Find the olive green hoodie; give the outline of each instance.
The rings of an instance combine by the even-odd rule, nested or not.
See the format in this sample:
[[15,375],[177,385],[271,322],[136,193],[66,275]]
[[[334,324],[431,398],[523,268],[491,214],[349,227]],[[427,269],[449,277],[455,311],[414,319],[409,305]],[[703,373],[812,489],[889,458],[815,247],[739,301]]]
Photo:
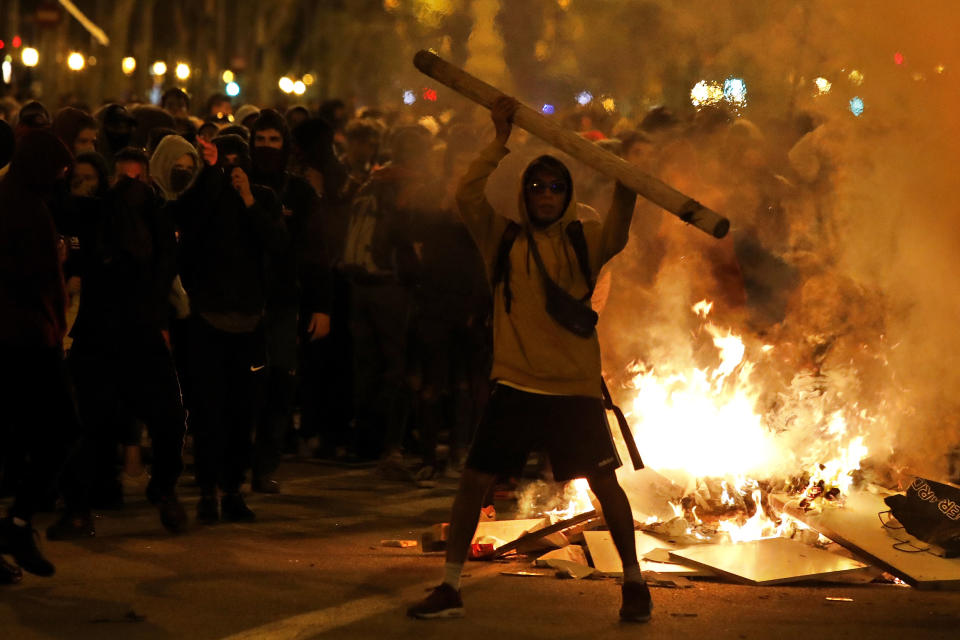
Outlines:
[[[491,376],[493,380],[523,389],[546,394],[600,397],[601,358],[597,333],[585,338],[573,334],[558,323],[547,313],[544,286],[529,247],[527,234],[522,232],[517,235],[510,252],[510,283],[512,302],[510,313],[506,311],[502,283],[493,292],[494,361]],[[499,244],[510,221],[495,212],[485,196],[485,187],[489,176],[509,151],[497,142],[484,149],[461,180],[456,197],[458,208],[484,259],[488,277],[492,280]],[[530,229],[550,278],[574,297],[583,298],[589,290],[565,230],[567,225],[577,219],[577,207],[574,193],[560,219],[543,229],[530,225],[521,186],[519,207],[523,226]],[[626,246],[636,195],[618,184],[610,211],[604,223],[593,220],[581,220],[588,249],[591,274],[596,278],[604,264]]]

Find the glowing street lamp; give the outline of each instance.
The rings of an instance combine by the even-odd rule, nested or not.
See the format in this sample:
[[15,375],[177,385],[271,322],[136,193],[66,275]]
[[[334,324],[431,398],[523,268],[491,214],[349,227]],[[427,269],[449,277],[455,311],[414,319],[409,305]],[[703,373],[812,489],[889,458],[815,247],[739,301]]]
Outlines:
[[27,47],[22,50],[21,55],[21,60],[24,65],[28,67],[36,67],[39,61],[39,53],[35,48]]
[[70,70],[75,71],[81,71],[85,66],[86,62],[84,56],[78,52],[71,52],[67,59],[67,65]]
[[222,81],[226,84],[232,83],[235,79],[235,75],[233,71],[228,69],[229,70],[224,70],[221,76]]
[[284,76],[279,79],[278,86],[283,92],[288,94],[294,92],[294,82],[289,76]]
[[136,67],[136,58],[129,56],[122,58],[121,66],[122,70],[125,75],[131,75],[135,71]]
[[151,69],[154,76],[162,76],[166,74],[167,70],[167,66],[164,61],[157,60],[159,61],[154,62]]
[[225,89],[227,95],[231,97],[235,97],[239,95],[240,91],[240,86],[234,81],[230,81],[232,82],[227,83]]
[[293,93],[299,96],[304,94],[306,90],[306,86],[304,82],[299,80],[294,83],[293,88]]
[[183,62],[178,62],[175,69],[175,74],[178,79],[182,80],[186,80],[190,77],[191,71],[189,65]]

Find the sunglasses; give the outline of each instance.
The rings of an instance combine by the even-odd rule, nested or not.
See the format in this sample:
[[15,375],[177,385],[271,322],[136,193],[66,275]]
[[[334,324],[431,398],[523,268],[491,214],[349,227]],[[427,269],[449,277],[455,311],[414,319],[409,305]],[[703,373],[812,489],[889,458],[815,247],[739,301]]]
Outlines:
[[566,192],[568,187],[567,182],[559,181],[548,183],[538,181],[534,181],[527,184],[526,188],[528,192],[535,194],[541,194],[548,190],[554,194],[562,194]]

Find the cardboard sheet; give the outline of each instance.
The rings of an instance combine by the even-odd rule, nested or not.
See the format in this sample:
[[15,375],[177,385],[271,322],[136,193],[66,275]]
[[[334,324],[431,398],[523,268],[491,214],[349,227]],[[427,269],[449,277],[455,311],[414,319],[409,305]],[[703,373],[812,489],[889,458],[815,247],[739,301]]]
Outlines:
[[[656,562],[643,559],[647,554],[656,549],[675,549],[675,545],[640,531],[635,531],[638,558],[641,558],[641,570],[666,574],[686,576],[709,576],[714,575],[711,571],[668,562]],[[609,531],[584,531],[584,537],[595,567],[598,573],[602,575],[616,577],[622,576],[623,572],[622,565]]]
[[473,541],[484,541],[484,539],[495,539],[494,547],[498,548],[515,540],[527,532],[540,529],[549,523],[547,518],[537,518],[533,519],[488,521],[479,522]]
[[[960,558],[946,559],[927,553],[909,553],[895,549],[896,540],[889,535],[882,525],[877,513],[889,510],[882,497],[865,491],[847,496],[845,507],[823,509],[822,513],[804,512],[788,508],[786,512],[862,558],[880,567],[915,587],[927,589],[960,589]],[[782,508],[790,500],[787,495],[771,495],[771,502]]]
[[824,578],[861,570],[866,566],[860,562],[792,540],[781,538],[770,538],[746,543],[701,545],[669,551],[671,558],[689,566],[708,569],[742,583],[757,585],[779,584]]

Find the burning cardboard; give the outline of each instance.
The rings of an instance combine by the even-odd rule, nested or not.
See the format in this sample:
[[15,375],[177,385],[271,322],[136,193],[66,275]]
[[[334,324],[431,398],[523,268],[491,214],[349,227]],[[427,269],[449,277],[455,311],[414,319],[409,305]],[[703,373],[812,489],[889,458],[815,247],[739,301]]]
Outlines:
[[[637,554],[641,561],[641,569],[646,572],[686,576],[710,576],[715,575],[711,571],[698,568],[693,568],[680,564],[672,563],[666,558],[662,561],[654,561],[646,559],[650,552],[660,549],[676,549],[676,545],[639,531],[635,533]],[[585,531],[584,536],[595,568],[600,575],[611,577],[619,577],[623,575],[623,570],[621,560],[610,535],[610,531]]]
[[826,507],[819,511],[808,511],[790,505],[790,496],[774,495],[770,499],[781,506],[786,512],[849,550],[859,557],[866,559],[911,585],[923,589],[960,589],[960,558],[948,559],[938,557],[930,553],[899,550],[897,541],[889,536],[878,515],[889,510],[882,497],[865,491],[848,495],[842,507]]
[[798,542],[782,538],[769,538],[750,542],[730,544],[703,545],[670,551],[670,556],[673,560],[693,567],[708,569],[738,582],[754,585],[770,585],[812,580],[863,570],[867,566],[851,559]]

